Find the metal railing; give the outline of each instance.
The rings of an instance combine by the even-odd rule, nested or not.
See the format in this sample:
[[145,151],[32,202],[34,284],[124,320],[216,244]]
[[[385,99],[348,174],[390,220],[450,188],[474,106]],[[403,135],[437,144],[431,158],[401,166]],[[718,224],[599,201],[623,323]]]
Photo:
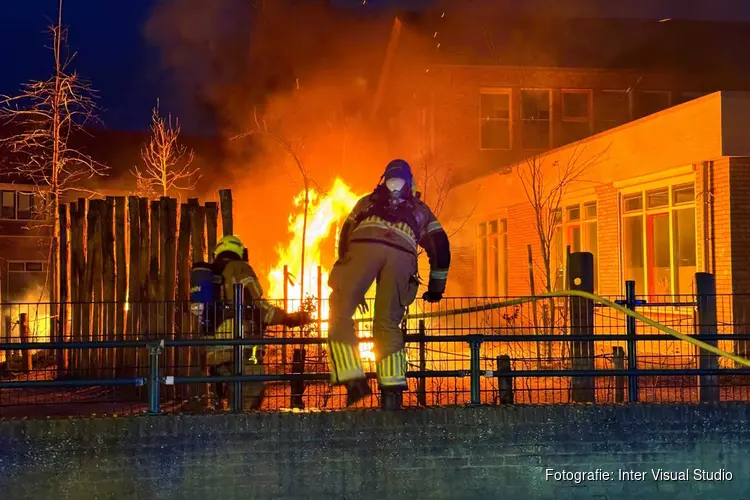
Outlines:
[[[732,360],[701,349],[689,341],[656,330],[651,324],[610,306],[595,307],[589,333],[579,334],[581,325],[571,325],[575,307],[588,306],[588,300],[575,304],[571,297],[536,297],[510,300],[498,298],[448,298],[438,306],[418,303],[403,324],[409,362],[409,390],[404,399],[404,406],[436,406],[460,404],[524,404],[662,402],[709,402],[750,399],[750,370]],[[244,383],[266,383],[266,397],[262,410],[307,409],[341,409],[344,398],[341,388],[330,388],[325,349],[325,320],[304,331],[270,330],[264,338],[247,338],[240,320],[230,340],[203,339],[190,323],[166,333],[153,333],[149,326],[137,335],[105,331],[103,313],[98,329],[91,328],[88,340],[69,334],[60,342],[55,324],[40,335],[6,335],[0,347],[6,361],[0,368],[0,416],[46,416],[55,414],[208,411],[215,383],[233,383],[236,390]],[[700,295],[643,300],[629,288],[627,296],[606,298],[673,330],[730,353],[744,354],[750,338],[738,316],[748,297]],[[239,374],[243,346],[262,346],[264,373],[226,376],[208,375],[204,355],[205,347],[228,346],[234,350],[234,373]],[[163,303],[148,306],[171,309],[173,318],[185,314],[187,304]],[[373,360],[364,357],[369,378],[375,377]],[[130,303],[127,314],[144,314],[140,305]],[[245,314],[248,307],[240,303],[235,314]],[[101,304],[102,312],[123,305]],[[364,316],[357,323],[368,327],[371,318]],[[363,405],[377,405],[377,396]],[[0,312],[12,306],[0,303]],[[713,319],[706,305],[713,304]],[[363,345],[373,341],[364,337]]]

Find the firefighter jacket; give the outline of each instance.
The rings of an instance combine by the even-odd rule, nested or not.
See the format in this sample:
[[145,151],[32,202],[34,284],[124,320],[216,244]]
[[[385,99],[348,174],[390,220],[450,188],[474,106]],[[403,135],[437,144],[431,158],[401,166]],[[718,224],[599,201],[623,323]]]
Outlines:
[[[244,304],[251,307],[245,307],[245,317],[243,323],[244,332],[246,336],[262,336],[265,326],[282,324],[286,317],[286,312],[263,299],[263,292],[255,272],[247,262],[238,259],[227,261],[222,272],[224,283],[222,293],[222,299],[226,302],[232,302],[234,285],[238,283],[242,284],[244,288]],[[231,360],[232,348],[218,347],[206,349],[210,364],[220,364]],[[220,339],[227,339],[232,338],[234,329],[234,320],[230,318],[221,322],[217,328],[215,338]],[[252,349],[254,358],[257,349]]]
[[[430,267],[428,290],[435,293],[444,293],[451,259],[448,237],[440,223],[427,205],[416,197],[403,203],[410,204],[409,217],[405,217],[406,220],[399,222],[388,221],[371,210],[373,205],[371,193],[359,200],[343,225],[339,239],[339,259],[345,254],[350,243],[359,242],[369,242],[387,245],[417,255],[418,247],[422,247],[428,255]],[[364,219],[361,214],[368,214]]]

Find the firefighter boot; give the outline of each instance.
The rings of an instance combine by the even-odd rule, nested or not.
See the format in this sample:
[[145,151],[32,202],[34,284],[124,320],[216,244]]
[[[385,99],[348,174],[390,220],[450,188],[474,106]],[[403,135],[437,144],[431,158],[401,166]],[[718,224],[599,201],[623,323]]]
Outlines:
[[402,405],[402,400],[403,388],[399,387],[387,387],[381,389],[381,409],[385,411],[396,411],[401,409]]
[[372,394],[372,390],[371,390],[367,379],[361,378],[346,383],[347,395],[347,407],[352,406],[364,398]]

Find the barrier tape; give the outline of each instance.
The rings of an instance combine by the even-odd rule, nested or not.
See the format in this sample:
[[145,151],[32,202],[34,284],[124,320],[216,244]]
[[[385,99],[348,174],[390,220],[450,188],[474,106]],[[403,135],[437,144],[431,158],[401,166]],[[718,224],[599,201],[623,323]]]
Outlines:
[[[692,344],[704,350],[736,362],[750,368],[750,360],[723,350],[693,337],[681,333],[626,307],[597,295],[583,291],[573,290],[563,290],[530,297],[526,297],[465,308],[415,314],[406,315],[407,320],[427,319],[499,309],[545,299],[559,297],[578,297],[591,300],[614,309],[653,327],[660,331]],[[370,319],[359,319],[358,322],[370,321]]]

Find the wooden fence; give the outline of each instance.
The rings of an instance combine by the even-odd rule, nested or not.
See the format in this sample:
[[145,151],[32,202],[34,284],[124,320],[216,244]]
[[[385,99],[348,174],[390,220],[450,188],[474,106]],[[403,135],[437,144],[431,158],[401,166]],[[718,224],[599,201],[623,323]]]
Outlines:
[[[154,200],[132,196],[87,200],[83,198],[60,207],[59,219],[60,229],[60,302],[67,305],[61,308],[57,329],[58,338],[75,341],[104,340],[133,340],[153,338],[185,338],[197,333],[195,319],[188,311],[190,263],[211,259],[216,244],[220,211],[222,235],[233,234],[231,190],[220,190],[220,203],[210,202],[200,205],[198,199],[190,199],[180,205],[175,198],[164,197]],[[58,368],[70,376],[125,376],[146,375],[146,350],[120,349],[91,349],[58,354]],[[200,347],[175,353],[172,349],[166,353],[167,366],[180,375],[195,375],[205,373],[205,357]],[[180,389],[186,397],[191,389],[186,386]]]

